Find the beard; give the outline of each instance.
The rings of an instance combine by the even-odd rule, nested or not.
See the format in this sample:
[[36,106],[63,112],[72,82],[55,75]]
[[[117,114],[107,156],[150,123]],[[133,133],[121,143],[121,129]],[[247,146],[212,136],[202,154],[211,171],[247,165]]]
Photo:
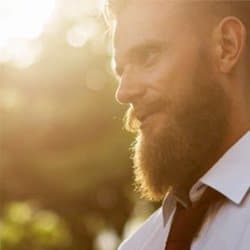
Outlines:
[[193,87],[191,92],[187,94],[185,100],[181,100],[181,108],[174,108],[170,105],[161,108],[162,117],[160,129],[153,133],[154,129],[140,129],[140,123],[136,118],[135,113],[132,107],[128,110],[126,117],[126,128],[131,131],[136,132],[137,136],[133,147],[132,148],[136,189],[141,193],[142,197],[152,200],[158,201],[163,199],[167,192],[171,189],[177,197],[185,203],[189,203],[189,193],[190,189],[201,176],[205,174],[218,158],[218,152],[222,146],[229,128],[229,123],[230,103],[225,91],[219,82],[217,82],[201,66],[197,66],[190,83]]

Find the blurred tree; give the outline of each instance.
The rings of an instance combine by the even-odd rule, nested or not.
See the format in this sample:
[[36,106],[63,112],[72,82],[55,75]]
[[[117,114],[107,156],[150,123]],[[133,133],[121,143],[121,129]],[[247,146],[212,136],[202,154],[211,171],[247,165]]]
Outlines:
[[0,169],[0,250],[90,250],[94,249],[94,240],[98,233],[105,228],[114,228],[121,237],[124,225],[132,212],[135,199],[131,191],[131,172],[128,148],[132,138],[122,131],[122,116],[124,108],[115,103],[114,96],[116,82],[111,73],[110,64],[110,41],[106,35],[106,28],[103,21],[100,17],[90,16],[88,20],[95,22],[95,32],[79,47],[72,47],[67,41],[67,34],[76,23],[84,23],[84,18],[77,17],[57,20],[56,32],[45,32],[41,39],[43,46],[43,51],[39,60],[31,66],[25,69],[19,69],[7,64],[2,64],[0,72],[0,115],[1,125],[0,136],[1,146]]

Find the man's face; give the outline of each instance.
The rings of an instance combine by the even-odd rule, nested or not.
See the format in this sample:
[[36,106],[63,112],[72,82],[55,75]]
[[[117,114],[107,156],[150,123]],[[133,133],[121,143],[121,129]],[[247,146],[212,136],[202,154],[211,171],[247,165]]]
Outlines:
[[120,83],[117,93],[117,98],[120,102],[132,104],[127,117],[129,124],[135,127],[138,135],[134,149],[134,163],[136,180],[143,195],[152,199],[162,199],[169,187],[172,187],[177,196],[186,200],[189,189],[208,168],[208,164],[213,160],[224,139],[228,124],[230,108],[228,99],[221,84],[217,79],[215,72],[209,44],[209,38],[202,37],[197,27],[193,25],[184,9],[184,5],[160,0],[130,0],[128,4],[118,17],[114,41],[115,57]]

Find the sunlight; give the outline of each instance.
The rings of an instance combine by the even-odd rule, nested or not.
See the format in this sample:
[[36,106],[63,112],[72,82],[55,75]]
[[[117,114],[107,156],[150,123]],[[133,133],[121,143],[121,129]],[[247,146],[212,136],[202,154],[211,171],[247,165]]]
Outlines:
[[10,111],[16,109],[18,106],[19,108],[22,101],[21,97],[18,91],[14,88],[2,88],[0,92],[0,107],[4,109],[6,111]]
[[67,42],[73,47],[82,47],[90,38],[96,34],[98,30],[98,26],[96,22],[93,21],[95,20],[85,20],[85,21],[74,25],[68,32],[67,35]]
[[100,232],[97,237],[96,240],[95,245],[96,243],[96,248],[102,250],[113,250],[117,249],[117,246],[119,242],[119,239],[115,231],[113,230],[108,230],[108,229]]
[[8,40],[21,38],[26,39],[34,39],[38,37],[42,33],[44,26],[49,19],[55,7],[56,0],[0,0],[0,48],[5,47],[9,41]]
[[106,0],[85,0],[84,4],[85,6],[86,11],[89,12],[102,11],[104,7]]
[[96,5],[97,3],[97,8],[99,11],[103,11],[105,7],[106,0],[97,0],[96,3],[97,1]]
[[7,44],[4,48],[0,48],[0,62],[7,63],[9,63],[16,67],[21,68],[27,68],[29,67],[37,61],[42,51],[42,46],[41,42],[38,41],[34,42],[33,41],[16,39],[15,41],[9,41],[8,46]]

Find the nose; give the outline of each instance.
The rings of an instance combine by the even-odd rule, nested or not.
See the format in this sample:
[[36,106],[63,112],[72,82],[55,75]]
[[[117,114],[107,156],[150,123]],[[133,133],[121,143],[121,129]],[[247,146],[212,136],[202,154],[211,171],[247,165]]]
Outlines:
[[124,71],[121,76],[120,80],[119,85],[116,92],[116,99],[119,103],[123,104],[134,103],[141,97],[144,95],[145,91],[145,86],[141,81],[137,73],[131,67],[127,67]]

